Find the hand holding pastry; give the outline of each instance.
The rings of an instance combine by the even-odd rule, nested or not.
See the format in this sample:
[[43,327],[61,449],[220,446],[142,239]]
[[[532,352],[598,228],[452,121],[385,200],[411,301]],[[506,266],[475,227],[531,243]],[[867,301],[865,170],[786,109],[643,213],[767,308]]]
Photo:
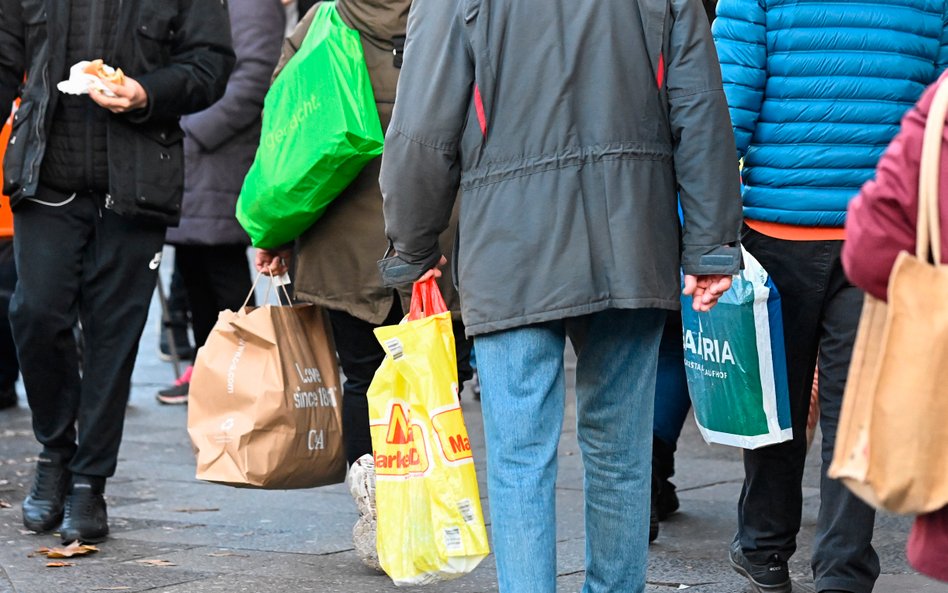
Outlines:
[[90,96],[93,101],[102,107],[107,109],[114,113],[123,113],[147,107],[148,101],[147,93],[139,83],[130,77],[122,76],[122,83],[117,83],[104,79],[100,80],[115,96],[111,97],[94,89],[90,89]]

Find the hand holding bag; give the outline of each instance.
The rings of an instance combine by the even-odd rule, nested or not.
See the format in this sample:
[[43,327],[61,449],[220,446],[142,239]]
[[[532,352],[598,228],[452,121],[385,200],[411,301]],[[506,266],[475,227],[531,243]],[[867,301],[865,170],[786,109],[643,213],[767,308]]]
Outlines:
[[842,480],[849,489],[872,506],[898,513],[927,513],[948,505],[948,400],[948,306],[944,300],[948,290],[948,268],[941,265],[941,243],[939,216],[939,177],[943,130],[948,109],[948,85],[942,84],[935,95],[925,128],[920,169],[916,254],[899,253],[888,284],[888,304],[866,295],[848,376],[832,465],[828,471],[830,477]]
[[790,440],[792,433],[782,317],[779,293],[769,275],[752,255],[743,250],[744,269],[733,277],[732,286],[710,312],[697,312],[692,309],[690,296],[682,296],[682,312],[685,371],[697,425],[706,442],[752,449]]

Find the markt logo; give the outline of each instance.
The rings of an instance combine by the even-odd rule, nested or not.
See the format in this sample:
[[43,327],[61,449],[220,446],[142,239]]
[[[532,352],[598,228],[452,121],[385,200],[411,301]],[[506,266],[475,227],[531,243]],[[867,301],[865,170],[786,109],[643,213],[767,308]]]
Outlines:
[[376,476],[405,477],[412,475],[426,475],[431,467],[427,433],[425,426],[411,418],[407,404],[400,401],[395,401],[390,404],[387,416],[370,424],[374,449]]
[[469,462],[473,459],[470,442],[460,407],[455,405],[444,409],[436,410],[431,419],[434,431],[437,436],[441,452],[445,460],[450,463]]

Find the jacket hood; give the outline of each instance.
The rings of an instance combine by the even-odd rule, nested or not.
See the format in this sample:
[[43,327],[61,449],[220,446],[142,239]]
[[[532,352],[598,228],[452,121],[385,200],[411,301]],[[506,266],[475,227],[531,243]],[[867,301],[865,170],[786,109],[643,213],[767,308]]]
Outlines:
[[398,36],[404,36],[406,32],[408,15],[412,0],[337,0],[336,5],[339,13],[349,26],[363,33],[374,45],[387,49],[392,49],[392,38]]

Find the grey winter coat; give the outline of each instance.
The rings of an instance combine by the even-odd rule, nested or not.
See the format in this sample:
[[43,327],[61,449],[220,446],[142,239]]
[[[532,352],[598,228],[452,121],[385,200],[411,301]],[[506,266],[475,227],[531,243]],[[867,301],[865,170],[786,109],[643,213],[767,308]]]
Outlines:
[[249,244],[249,239],[235,217],[235,206],[245,176],[253,161],[260,136],[261,112],[273,69],[279,57],[285,29],[285,11],[280,0],[229,0],[229,14],[237,62],[222,98],[208,109],[182,118],[181,125],[185,132],[185,173],[182,218],[178,227],[169,229],[167,239],[168,243],[191,245],[218,245]]
[[[614,308],[679,308],[679,265],[688,274],[734,274],[740,266],[738,236],[741,213],[737,161],[729,151],[734,143],[717,60],[703,6],[691,0],[641,0],[629,2],[578,2],[574,0],[415,0],[410,14],[405,59],[392,120],[387,132],[381,175],[387,233],[397,255],[379,263],[387,282],[411,281],[436,262],[440,254],[438,235],[446,227],[458,186],[463,190],[455,272],[469,336]],[[685,226],[680,232],[676,198],[680,194]]]

